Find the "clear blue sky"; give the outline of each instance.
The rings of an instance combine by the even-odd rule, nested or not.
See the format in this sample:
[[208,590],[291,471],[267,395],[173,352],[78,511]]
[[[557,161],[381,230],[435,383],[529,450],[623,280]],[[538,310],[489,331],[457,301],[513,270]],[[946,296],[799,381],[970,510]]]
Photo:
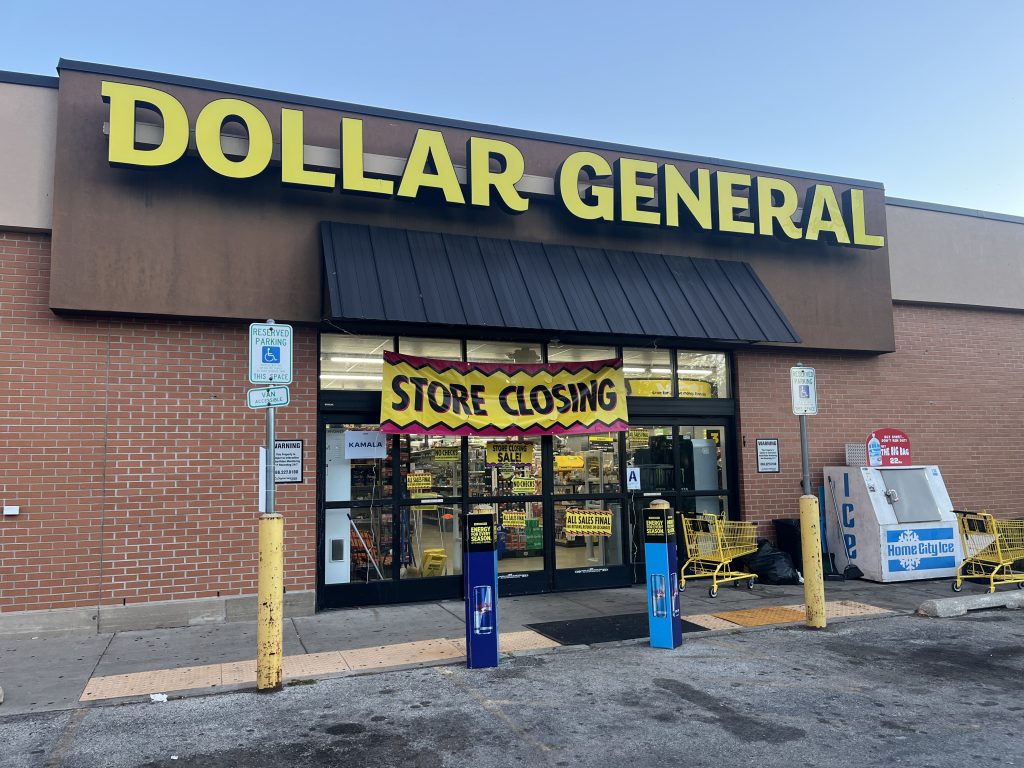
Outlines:
[[916,0],[665,2],[389,2],[234,2],[219,0],[147,3],[8,0],[0,10],[0,69],[52,75],[59,57],[159,71],[410,111],[883,182],[891,195],[1024,216],[1024,1],[949,2]]

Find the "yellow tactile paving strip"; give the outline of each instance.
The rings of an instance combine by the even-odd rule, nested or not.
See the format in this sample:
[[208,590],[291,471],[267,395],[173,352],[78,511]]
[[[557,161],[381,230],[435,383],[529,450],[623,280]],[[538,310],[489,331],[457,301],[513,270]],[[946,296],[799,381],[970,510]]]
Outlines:
[[[842,618],[875,615],[891,614],[893,611],[866,604],[853,601],[840,600],[842,601],[836,601],[826,602],[826,614],[827,618]],[[805,606],[801,605],[798,610],[803,611]]]
[[[283,659],[283,674],[285,679],[334,675],[461,659],[465,657],[465,640],[461,639],[437,639],[348,650],[288,656]],[[93,701],[125,697],[253,683],[256,679],[254,659],[243,661],[140,672],[91,678],[79,701]],[[803,604],[683,616],[685,620],[712,630],[732,629],[802,621],[806,618]],[[500,651],[505,653],[558,647],[558,643],[530,629],[500,634]],[[826,603],[827,618],[839,618],[886,614],[892,611],[857,602],[841,600]]]
[[800,621],[805,619],[805,613],[790,607],[766,607],[762,608],[745,609],[722,612],[714,614],[717,618],[723,619],[744,627],[751,627]]
[[683,620],[702,626],[710,630],[735,629],[738,625],[735,623],[710,614],[699,614],[695,615],[682,616]]
[[418,663],[456,659],[464,656],[464,651],[451,641],[444,639],[430,640],[344,651],[340,652],[353,671],[401,666]]
[[[283,675],[285,680],[392,668],[416,664],[461,659],[465,657],[464,640],[433,639],[422,641],[348,650],[286,656],[283,660]],[[252,683],[256,680],[255,659],[235,662],[157,670],[91,678],[79,700],[89,701]],[[503,653],[556,647],[558,643],[530,630],[501,634],[500,647]]]
[[[728,629],[737,626],[751,627],[785,623],[792,623],[804,621],[806,617],[805,604],[792,605],[723,612],[711,615],[702,615],[683,617],[692,622],[713,629]],[[867,604],[845,600],[825,602],[826,617],[830,619],[890,614],[892,611]]]
[[[214,687],[222,684],[221,668],[226,665],[214,664],[208,665],[167,669],[91,678],[81,696],[79,701],[89,701],[172,691]],[[255,680],[255,668],[251,679]]]

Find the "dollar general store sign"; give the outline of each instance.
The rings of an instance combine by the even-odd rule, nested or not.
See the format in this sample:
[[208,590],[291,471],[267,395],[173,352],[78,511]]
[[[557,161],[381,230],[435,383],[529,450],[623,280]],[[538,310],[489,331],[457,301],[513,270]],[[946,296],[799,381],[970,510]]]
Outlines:
[[[470,135],[465,146],[466,167],[457,170],[445,137],[439,130],[418,128],[400,173],[370,173],[365,163],[363,119],[338,115],[340,150],[327,150],[341,157],[334,168],[307,164],[302,109],[281,107],[268,114],[250,102],[235,98],[216,98],[203,107],[192,124],[183,104],[168,92],[140,85],[104,80],[100,92],[109,105],[109,163],[119,166],[152,168],[174,164],[189,151],[194,128],[194,148],[203,163],[217,175],[242,180],[273,172],[287,185],[388,198],[415,199],[426,191],[453,205],[487,208],[496,203],[512,213],[526,213],[531,201],[524,191],[525,158],[512,142]],[[553,194],[567,213],[579,220],[610,221],[671,228],[685,227],[712,232],[826,242],[868,248],[884,246],[884,236],[867,232],[863,189],[851,188],[839,193],[829,184],[817,183],[801,194],[790,182],[777,177],[699,167],[686,175],[671,163],[625,157],[610,160],[594,151],[575,151],[564,157],[549,188],[535,194]],[[225,123],[240,124],[248,138],[221,137]],[[158,127],[137,122],[140,109],[154,113]],[[140,127],[154,128],[148,141],[139,141]]]

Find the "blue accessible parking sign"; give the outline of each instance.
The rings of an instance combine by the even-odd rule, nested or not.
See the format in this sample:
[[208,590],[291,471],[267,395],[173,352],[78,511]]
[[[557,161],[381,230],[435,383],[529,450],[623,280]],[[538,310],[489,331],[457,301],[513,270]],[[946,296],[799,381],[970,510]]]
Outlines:
[[291,325],[271,323],[254,323],[250,325],[249,346],[249,381],[254,384],[290,384],[292,380],[292,345],[293,331]]

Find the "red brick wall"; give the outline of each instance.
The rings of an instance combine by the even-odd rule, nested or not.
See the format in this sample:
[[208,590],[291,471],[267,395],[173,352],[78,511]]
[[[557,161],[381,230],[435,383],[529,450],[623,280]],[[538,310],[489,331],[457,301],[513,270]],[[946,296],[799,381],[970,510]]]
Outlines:
[[[910,438],[914,463],[939,465],[955,507],[963,509],[987,509],[1000,516],[1024,517],[1024,506],[1018,489],[1024,459],[1024,314],[999,311],[895,305],[896,353],[877,356],[793,353],[765,350],[745,351],[736,354],[737,385],[740,413],[741,492],[744,517],[763,522],[762,531],[768,535],[772,518],[798,517],[801,471],[798,419],[790,412],[789,367],[800,361],[817,369],[819,416],[808,417],[812,482],[821,486],[823,466],[845,464],[845,443],[862,442],[878,427],[902,428]],[[757,474],[755,438],[773,438],[780,439],[781,474]]]
[[[0,232],[0,417],[0,495],[5,503],[21,505],[21,516],[0,518],[0,611],[66,607],[251,593],[255,592],[257,448],[264,442],[264,416],[245,407],[247,380],[247,325],[55,316],[48,308],[49,236]],[[292,405],[279,411],[278,438],[304,439],[304,484],[278,486],[278,509],[286,516],[286,588],[313,589],[315,582],[316,331],[297,328]]]
[[[0,232],[0,441],[2,502],[21,505],[21,516],[0,518],[0,611],[22,610],[254,593],[256,557],[256,453],[264,438],[264,416],[246,409],[246,324],[55,316],[47,307],[49,236]],[[798,424],[789,411],[788,368],[799,360],[818,369],[820,415],[810,418],[812,472],[818,485],[823,465],[844,463],[844,444],[863,441],[872,429],[886,425],[903,429],[911,438],[915,462],[940,464],[955,505],[962,508],[987,508],[1000,515],[1023,515],[1016,486],[1024,460],[1024,397],[1019,375],[1024,363],[1024,314],[963,309],[895,306],[897,353],[878,357],[757,350],[736,353],[741,439],[741,490],[745,517],[763,522],[796,515],[800,476]],[[305,440],[305,484],[279,487],[279,509],[286,515],[288,589],[313,589],[315,582],[316,335],[313,329],[298,329],[292,405],[279,411],[278,437]],[[782,473],[756,474],[756,437],[779,438]]]

